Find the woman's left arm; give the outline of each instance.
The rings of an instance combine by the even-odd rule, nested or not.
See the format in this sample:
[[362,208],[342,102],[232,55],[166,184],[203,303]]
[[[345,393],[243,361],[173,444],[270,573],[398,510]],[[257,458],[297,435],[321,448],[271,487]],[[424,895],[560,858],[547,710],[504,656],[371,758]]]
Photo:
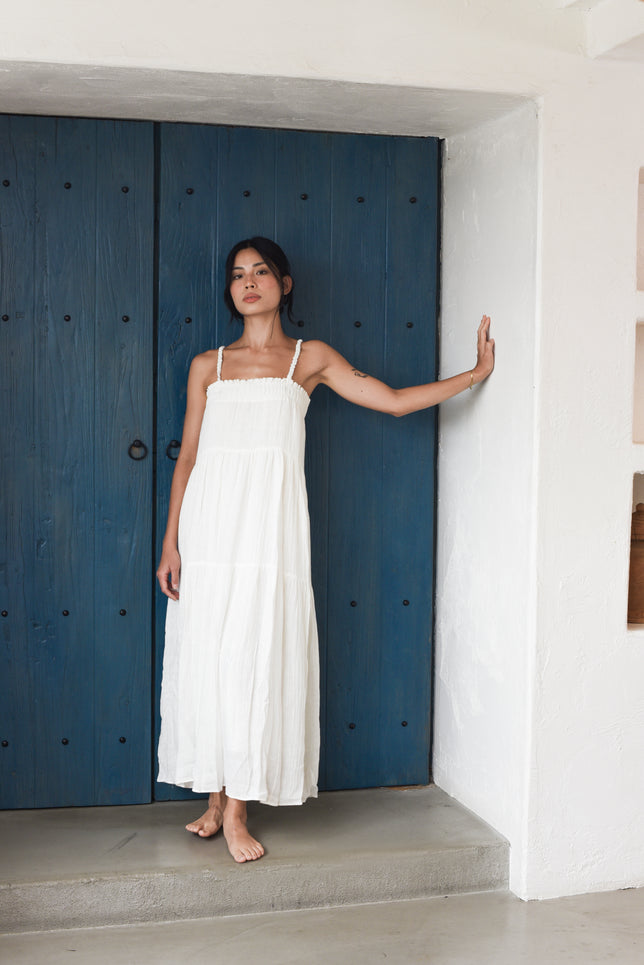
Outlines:
[[490,375],[494,367],[494,340],[489,337],[490,318],[484,315],[477,331],[477,361],[474,368],[449,378],[425,384],[395,389],[353,367],[338,353],[331,349],[319,375],[319,381],[352,403],[397,416],[401,416],[436,405],[481,382]]

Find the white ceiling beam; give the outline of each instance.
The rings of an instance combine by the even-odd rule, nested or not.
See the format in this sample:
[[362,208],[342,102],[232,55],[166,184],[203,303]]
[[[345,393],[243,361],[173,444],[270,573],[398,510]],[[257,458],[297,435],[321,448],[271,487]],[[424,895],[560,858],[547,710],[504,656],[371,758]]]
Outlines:
[[639,49],[644,41],[644,3],[639,0],[604,0],[586,13],[586,36],[587,54],[593,58],[612,55],[619,56],[618,47],[627,51],[629,45],[633,50]]

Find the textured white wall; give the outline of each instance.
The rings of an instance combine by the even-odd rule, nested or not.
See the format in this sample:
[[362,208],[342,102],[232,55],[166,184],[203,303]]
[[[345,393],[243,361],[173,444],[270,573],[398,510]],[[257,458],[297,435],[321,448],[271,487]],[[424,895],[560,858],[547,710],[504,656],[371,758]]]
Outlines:
[[[635,321],[644,317],[644,294],[635,288],[638,179],[644,160],[644,134],[638,106],[644,102],[644,65],[585,59],[582,4],[563,8],[554,0],[432,0],[363,0],[305,4],[298,0],[250,0],[241,7],[210,0],[113,0],[25,0],[5,10],[0,41],[0,109],[220,120],[318,128],[448,133],[443,372],[472,365],[472,330],[482,310],[493,315],[499,351],[497,372],[486,386],[443,407],[439,520],[439,650],[436,735],[438,780],[507,836],[512,844],[512,888],[526,898],[644,884],[644,698],[644,632],[625,628],[632,473],[644,470],[644,446],[632,443]],[[532,96],[539,104],[539,154],[530,107],[479,127],[479,122],[513,106],[508,97]]]
[[640,168],[639,177],[638,204],[638,212],[637,216],[638,220],[637,251],[637,285],[638,289],[644,291],[644,168]]
[[644,443],[644,321],[640,321],[636,328],[635,362],[634,369],[634,394],[633,417],[633,441],[640,444]]
[[631,103],[625,82],[642,96],[642,74],[602,73],[601,82],[584,83],[582,76],[545,100],[542,121],[541,328],[539,370],[537,641],[534,672],[533,749],[530,773],[526,892],[535,896],[644,883],[644,770],[641,765],[644,750],[644,634],[626,630],[626,617],[632,472],[644,468],[644,451],[632,443],[634,349],[636,321],[643,304],[635,289],[636,213],[639,171],[644,155],[644,130],[639,124],[624,125],[617,104]]
[[486,819],[512,841],[512,880],[519,878],[525,857],[526,786],[532,681],[529,672],[534,651],[535,552],[533,530],[536,508],[535,461],[535,376],[537,348],[536,287],[538,210],[538,124],[536,105],[530,104],[504,118],[447,141],[444,159],[443,229],[443,277],[441,323],[441,373],[445,375],[473,362],[474,328],[482,313],[491,314],[493,335],[498,341],[497,366],[489,382],[442,405],[440,415],[437,572],[436,707],[434,770],[436,782]]
[[[644,883],[644,826],[640,804],[644,791],[644,705],[639,688],[644,670],[644,633],[626,628],[626,599],[633,472],[644,467],[644,450],[632,443],[634,348],[641,297],[634,290],[639,165],[644,155],[644,133],[638,128],[621,135],[615,105],[626,90],[615,74],[589,86],[578,79],[541,99],[538,164],[525,112],[449,140],[445,177],[445,248],[442,369],[453,369],[467,346],[465,315],[474,314],[476,296],[483,292],[482,309],[497,318],[498,369],[477,400],[458,399],[442,407],[439,489],[439,565],[436,760],[437,781],[506,834],[512,842],[511,887],[527,898]],[[531,203],[538,205],[536,298],[532,297],[530,272]],[[514,458],[503,460],[505,445]]]

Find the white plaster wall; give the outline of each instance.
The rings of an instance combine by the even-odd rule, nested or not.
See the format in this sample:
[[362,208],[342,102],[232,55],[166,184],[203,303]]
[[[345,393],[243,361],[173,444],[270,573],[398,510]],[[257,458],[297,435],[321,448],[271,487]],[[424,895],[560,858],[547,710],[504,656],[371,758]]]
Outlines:
[[[644,102],[644,64],[585,59],[583,3],[563,8],[557,0],[364,0],[303,4],[298,0],[249,0],[241,8],[215,0],[113,0],[27,0],[4,9],[0,46],[0,109],[202,120],[319,128],[449,134],[446,224],[443,371],[472,365],[472,329],[482,310],[494,315],[499,367],[487,385],[443,407],[441,456],[439,652],[436,734],[438,780],[509,838],[512,848],[512,889],[527,898],[644,884],[644,696],[644,633],[625,628],[632,473],[644,470],[643,449],[632,442],[635,321],[644,317],[644,293],[636,291],[637,197],[644,142],[639,105]],[[539,154],[535,163],[534,119],[527,110],[479,128],[479,122],[527,95],[539,103]],[[537,234],[534,289],[529,269],[536,182]]]
[[642,90],[642,75],[603,73],[599,84],[581,75],[544,100],[542,123],[541,345],[539,368],[537,545],[538,549],[536,650],[533,680],[532,749],[524,889],[531,897],[644,883],[644,770],[641,765],[644,750],[644,637],[625,628],[633,470],[642,467],[642,451],[632,443],[635,324],[641,302],[635,291],[636,211],[639,168],[644,157],[644,128],[625,124],[618,106]]
[[[625,137],[615,105],[626,95],[625,77],[605,75],[601,84],[583,71],[560,89],[548,91],[541,100],[538,165],[524,112],[449,140],[445,177],[445,248],[442,371],[454,370],[467,349],[469,318],[478,307],[497,319],[498,369],[475,401],[466,396],[442,406],[440,450],[436,774],[439,783],[505,834],[512,843],[511,887],[521,896],[535,898],[644,883],[644,823],[642,819],[644,730],[644,634],[625,627],[633,471],[644,468],[643,448],[632,443],[635,331],[642,300],[635,291],[637,189],[644,137],[637,125]],[[538,201],[536,298],[530,284],[531,205]],[[530,175],[522,185],[520,173],[538,168],[538,195]]]
[[638,220],[637,251],[637,286],[639,290],[644,290],[644,168],[640,168],[639,178],[638,203],[638,211],[637,216]]
[[[633,426],[633,442],[640,444],[644,443],[644,321],[640,321],[636,327],[635,361],[634,368],[634,387]],[[644,469],[644,451],[642,457],[642,466]]]
[[434,776],[437,783],[503,832],[513,844],[511,878],[516,882],[525,859],[521,842],[524,834],[526,761],[530,723],[530,669],[534,646],[534,606],[535,568],[533,525],[535,514],[535,364],[537,349],[536,286],[538,206],[538,121],[536,104],[530,103],[516,112],[447,141],[444,157],[443,230],[443,277],[441,323],[441,374],[446,375],[474,363],[474,329],[482,313],[492,315],[492,334],[498,342],[496,370],[489,381],[441,406],[439,452]]

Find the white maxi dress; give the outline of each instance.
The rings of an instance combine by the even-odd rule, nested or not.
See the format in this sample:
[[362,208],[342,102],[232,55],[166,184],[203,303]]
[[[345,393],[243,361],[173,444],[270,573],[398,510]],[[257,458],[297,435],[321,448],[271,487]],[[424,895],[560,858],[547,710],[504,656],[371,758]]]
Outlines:
[[168,600],[162,685],[158,780],[202,792],[226,790],[230,797],[276,805],[296,805],[317,794],[319,746],[319,672],[317,630],[310,571],[310,529],[304,473],[305,417],[309,403],[308,393],[293,378],[301,346],[299,339],[287,377],[221,380],[223,346],[218,349],[217,380],[208,387],[197,457],[184,494],[179,523],[180,601]]

